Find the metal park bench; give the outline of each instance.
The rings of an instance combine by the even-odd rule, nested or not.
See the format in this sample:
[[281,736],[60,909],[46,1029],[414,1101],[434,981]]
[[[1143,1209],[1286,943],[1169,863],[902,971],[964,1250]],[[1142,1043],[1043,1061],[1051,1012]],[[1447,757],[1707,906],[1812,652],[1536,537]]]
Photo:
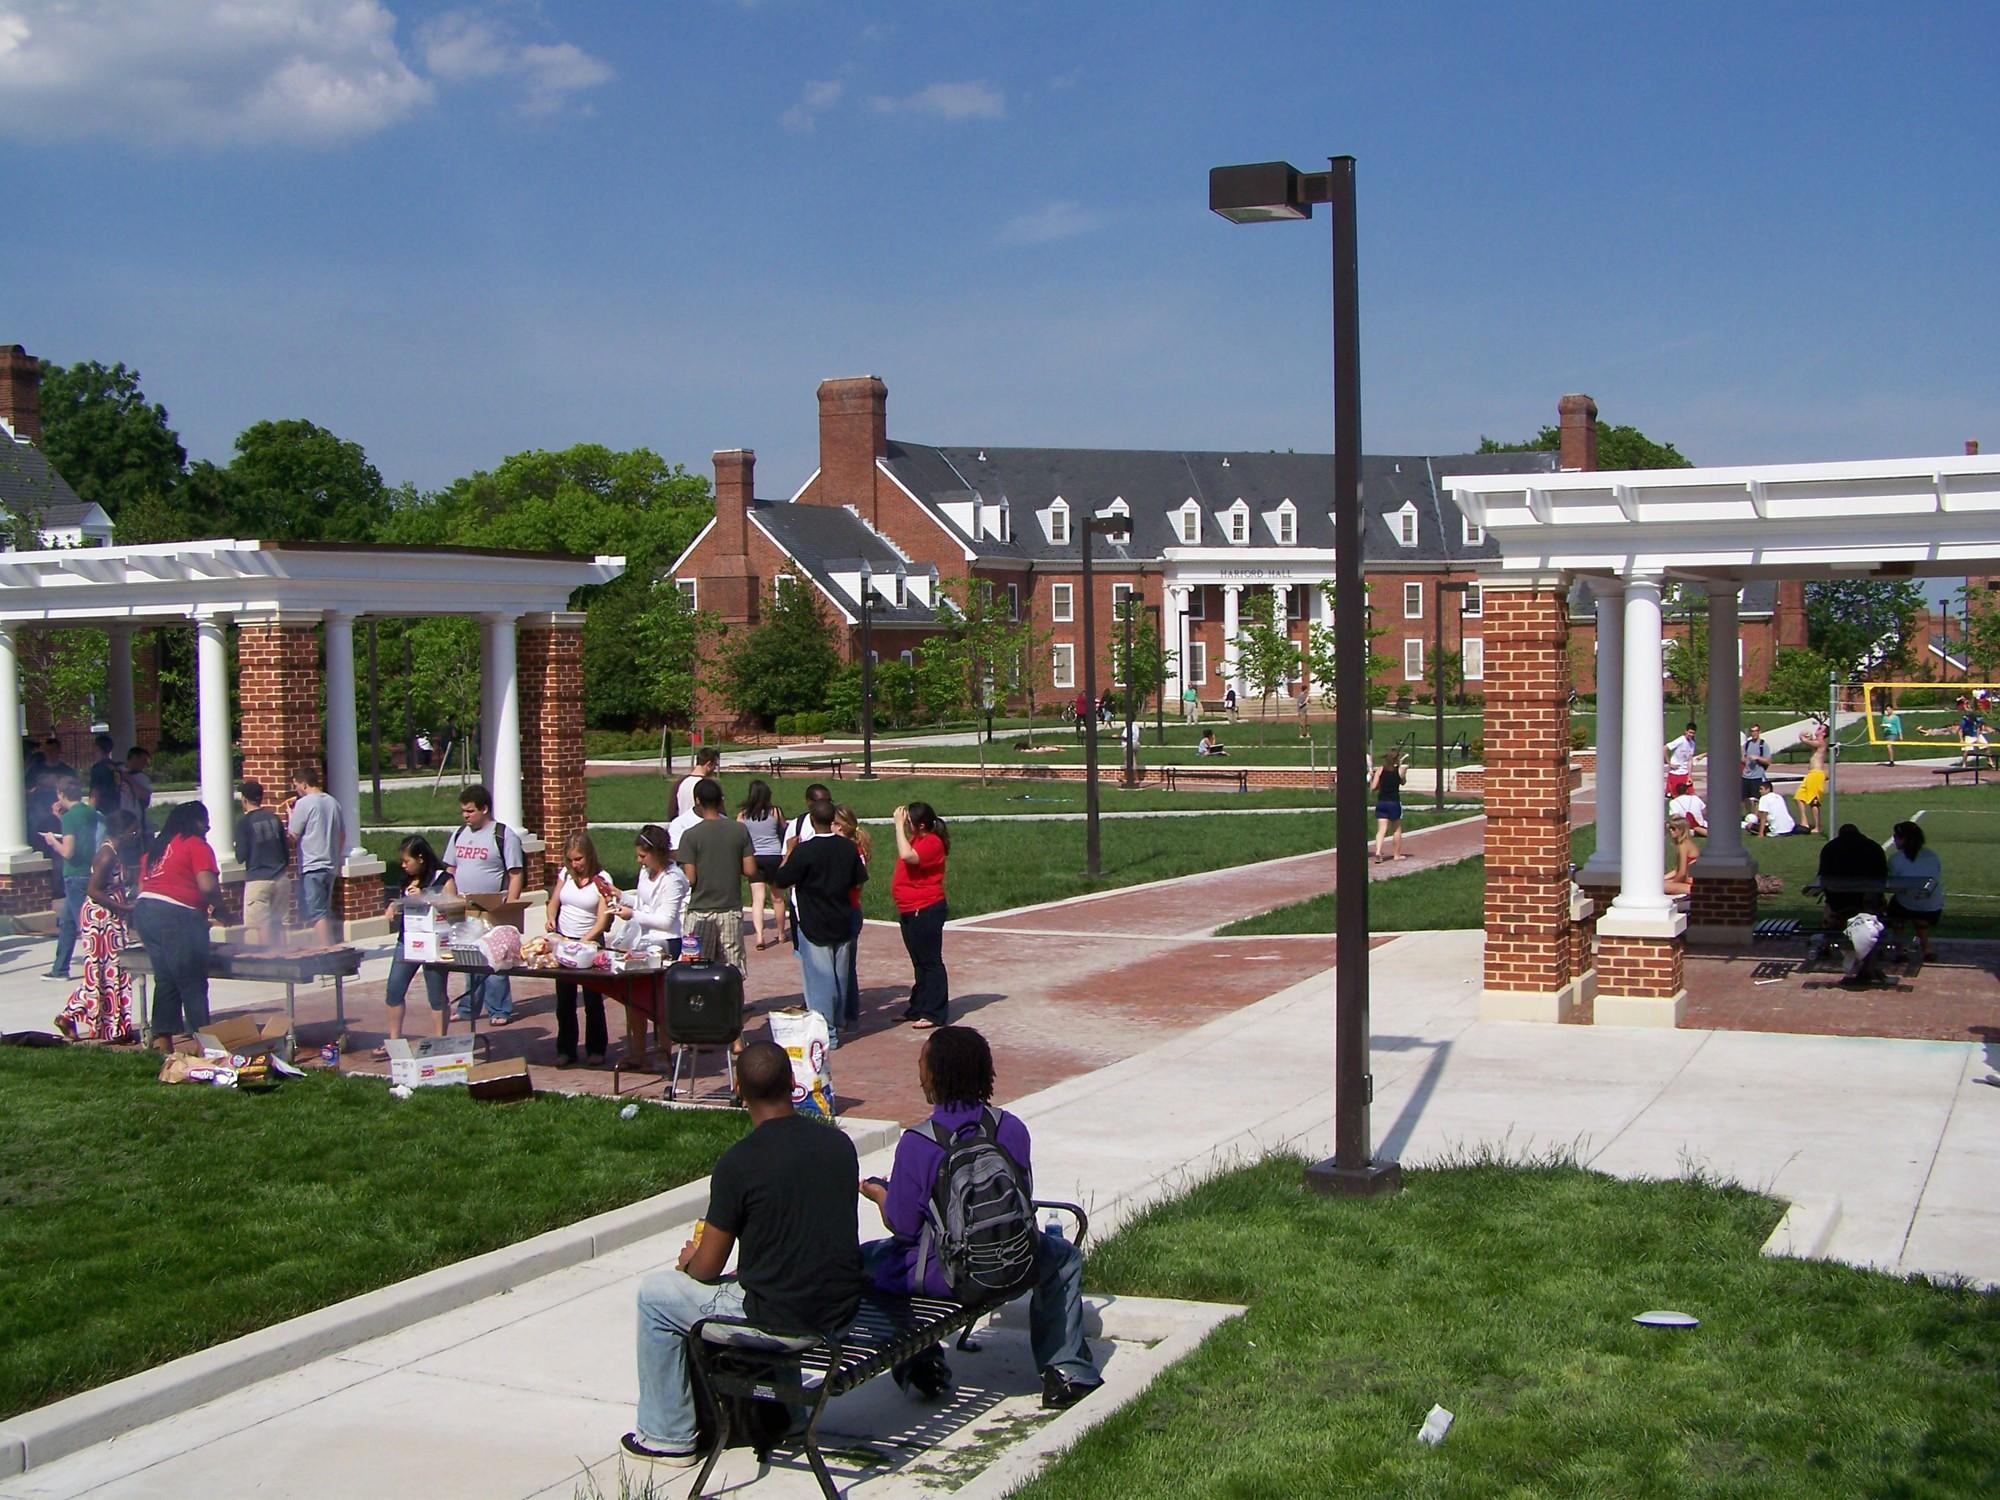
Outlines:
[[1969,775],[1975,786],[1981,784],[1982,772],[1993,770],[1991,758],[1983,754],[1968,755],[1962,764],[1933,768],[1932,774],[1943,777],[1948,788],[1951,784],[1953,777]]
[[842,757],[786,757],[772,756],[768,763],[770,776],[779,777],[789,771],[824,772],[836,779],[841,779],[842,769],[848,760]]
[[[700,1496],[730,1437],[728,1397],[762,1399],[811,1408],[800,1444],[827,1500],[840,1499],[819,1447],[818,1429],[830,1401],[957,1334],[960,1350],[978,1351],[970,1336],[973,1325],[1028,1289],[1026,1282],[1013,1290],[971,1304],[925,1296],[902,1296],[872,1291],[864,1296],[856,1321],[838,1334],[813,1338],[778,1338],[738,1317],[703,1318],[690,1329],[687,1345],[694,1378],[717,1412],[717,1438],[689,1493],[691,1500]],[[1039,1199],[1033,1204],[1038,1216],[1050,1210],[1069,1215],[1076,1223],[1074,1242],[1080,1247],[1088,1231],[1088,1218],[1081,1206]],[[775,1442],[756,1450],[760,1464],[766,1461]]]
[[1234,782],[1239,792],[1248,793],[1248,770],[1201,767],[1186,767],[1169,765],[1164,768],[1168,791],[1176,790],[1178,780]]

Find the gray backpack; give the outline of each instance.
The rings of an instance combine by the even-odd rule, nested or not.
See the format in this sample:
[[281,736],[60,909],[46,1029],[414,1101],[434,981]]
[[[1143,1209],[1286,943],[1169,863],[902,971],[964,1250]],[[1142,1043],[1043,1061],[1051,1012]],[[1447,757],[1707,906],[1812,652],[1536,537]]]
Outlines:
[[997,1142],[998,1114],[989,1106],[974,1125],[956,1134],[931,1121],[923,1131],[944,1150],[925,1211],[916,1267],[916,1286],[923,1288],[930,1260],[937,1258],[954,1297],[969,1303],[1018,1289],[1033,1276],[1036,1229],[1028,1175]]

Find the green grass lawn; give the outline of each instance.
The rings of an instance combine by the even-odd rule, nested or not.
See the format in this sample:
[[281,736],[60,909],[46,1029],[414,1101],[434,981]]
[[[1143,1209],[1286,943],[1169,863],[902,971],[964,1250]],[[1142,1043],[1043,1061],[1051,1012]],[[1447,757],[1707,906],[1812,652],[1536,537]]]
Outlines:
[[[1837,805],[1840,823],[1852,822],[1873,838],[1886,840],[1892,825],[1922,812],[1921,823],[1944,868],[1948,918],[1939,933],[1946,937],[2000,939],[2000,788],[1938,787],[1842,795]],[[1396,931],[1482,927],[1483,859],[1477,857],[1370,885],[1370,929]],[[1825,909],[1803,890],[1816,873],[1821,841],[1810,836],[1748,840],[1761,873],[1781,877],[1785,890],[1759,898],[1759,917],[1796,919],[1817,928]],[[1335,931],[1332,892],[1222,928],[1231,935]],[[1584,826],[1572,834],[1572,858],[1580,864],[1595,850],[1596,829]]]
[[[1090,1292],[1245,1303],[1249,1310],[1084,1437],[1018,1500],[1174,1495],[1286,1500],[1299,1496],[1700,1496],[1816,1500],[1829,1496],[1978,1496],[2000,1489],[2000,1296],[1824,1263],[1765,1258],[1758,1252],[1781,1207],[1756,1193],[1698,1182],[1627,1183],[1561,1165],[1525,1168],[1482,1165],[1411,1171],[1402,1194],[1378,1199],[1322,1199],[1300,1187],[1301,1161],[1280,1157],[1222,1177],[1144,1215],[1091,1252],[1084,1283]],[[1664,1307],[1701,1318],[1691,1332],[1639,1328],[1631,1316]],[[1414,1434],[1434,1402],[1457,1417],[1442,1446],[1419,1445]]]
[[745,1128],[739,1113],[648,1109],[622,1122],[613,1100],[549,1096],[507,1104],[479,1103],[457,1088],[425,1089],[398,1103],[381,1083],[315,1073],[265,1094],[156,1083],[157,1059],[107,1051],[0,1049],[0,1417],[43,1404],[273,1323],[698,1179]]

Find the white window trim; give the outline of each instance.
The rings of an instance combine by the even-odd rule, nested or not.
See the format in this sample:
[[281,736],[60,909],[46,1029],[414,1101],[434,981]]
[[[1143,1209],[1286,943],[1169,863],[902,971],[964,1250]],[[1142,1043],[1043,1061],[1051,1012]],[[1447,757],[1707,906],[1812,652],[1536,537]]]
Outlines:
[[1051,587],[1051,620],[1056,623],[1072,623],[1074,619],[1074,585],[1066,583],[1053,583]]
[[781,584],[790,583],[796,588],[797,584],[797,577],[791,572],[781,572],[774,575],[773,580],[773,590],[774,596]]
[[900,654],[900,661],[906,666],[914,667],[914,652],[909,649],[904,649]]
[[1071,688],[1075,687],[1074,672],[1074,646],[1068,643],[1057,643],[1051,648],[1052,684],[1058,688]]
[[1397,544],[1406,548],[1415,548],[1418,544],[1420,529],[1415,506],[1407,504],[1389,517]]
[[[1201,512],[1198,503],[1191,498],[1176,512],[1176,535],[1181,545],[1188,546],[1199,545],[1201,540]],[[1192,526],[1190,535],[1190,521]]]
[[683,578],[677,577],[674,581],[677,589],[683,592],[691,609],[698,609],[698,580],[693,578]]
[[1267,518],[1273,538],[1278,545],[1297,545],[1297,507],[1287,498],[1271,511]]
[[893,606],[897,608],[908,608],[908,581],[906,575],[900,572],[894,575],[894,581],[891,592],[891,601]]
[[1409,681],[1420,682],[1424,680],[1423,641],[1420,637],[1406,637],[1403,642],[1403,668],[1404,680]]
[[1020,587],[1018,583],[1009,582],[1007,588],[1010,621],[1018,622],[1020,618]]
[[1186,618],[1192,621],[1206,621],[1205,609],[1206,588],[1203,584],[1190,585]]
[[1072,534],[1070,509],[1066,501],[1058,496],[1051,504],[1046,514],[1050,541],[1051,545],[1068,545]]
[[1308,586],[1293,585],[1287,595],[1286,622],[1297,622],[1308,619],[1310,607],[1310,590]]
[[1206,685],[1208,679],[1206,642],[1199,640],[1191,640],[1188,644],[1189,683],[1197,687]]
[[1119,617],[1118,613],[1120,605],[1134,597],[1137,591],[1134,585],[1119,583],[1114,583],[1111,587],[1112,620],[1116,621]]
[[[1402,590],[1403,619],[1421,619],[1424,615],[1424,602],[1423,585],[1421,581],[1405,581]],[[1415,591],[1415,608],[1412,607],[1412,590]]]
[[1247,504],[1239,498],[1234,504],[1222,512],[1224,537],[1228,545],[1235,546],[1249,545],[1251,530],[1250,512]]
[[1462,598],[1464,608],[1463,612],[1466,618],[1481,618],[1483,614],[1483,585],[1475,582],[1467,584],[1467,592]]
[[1478,546],[1483,545],[1484,538],[1483,527],[1471,521],[1470,516],[1462,516],[1462,540],[1464,545],[1471,546]]
[[1468,681],[1483,680],[1483,637],[1470,637],[1461,642],[1462,670],[1464,678]]

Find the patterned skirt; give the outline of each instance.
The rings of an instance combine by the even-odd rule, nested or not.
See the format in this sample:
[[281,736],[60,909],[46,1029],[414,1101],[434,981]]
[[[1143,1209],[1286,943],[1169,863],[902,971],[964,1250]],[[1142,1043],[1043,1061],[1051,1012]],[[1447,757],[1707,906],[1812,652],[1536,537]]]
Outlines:
[[118,962],[117,955],[128,939],[125,920],[88,898],[82,906],[79,950],[83,959],[82,982],[69,999],[57,1021],[58,1029],[78,1040],[117,1041],[130,1039],[133,1033],[131,1004],[132,978]]

